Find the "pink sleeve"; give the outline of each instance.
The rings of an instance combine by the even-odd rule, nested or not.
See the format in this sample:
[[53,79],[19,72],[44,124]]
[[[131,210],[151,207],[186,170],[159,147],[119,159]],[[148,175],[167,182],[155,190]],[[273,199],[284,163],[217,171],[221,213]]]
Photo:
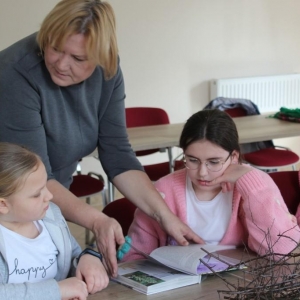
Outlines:
[[[295,217],[296,215],[298,225],[300,226],[300,203],[297,208],[296,214]],[[298,173],[299,184],[300,186],[300,169]],[[299,203],[300,201],[300,194],[299,196]]]
[[[272,245],[274,253],[288,253],[295,248],[300,239],[300,229],[291,219],[287,208],[278,188],[269,175],[256,169],[253,169],[238,180],[236,184],[239,191],[244,201],[243,205],[243,209],[245,213],[245,221],[249,235],[248,240],[248,246],[253,250],[261,255],[266,254]],[[278,235],[286,235],[282,237]],[[268,237],[266,240],[266,233]]]
[[[149,254],[155,249],[162,246],[166,246],[168,241],[168,234],[162,230],[158,222],[148,216],[139,209],[137,209],[135,213],[134,219],[129,229],[128,236],[132,239],[132,243],[137,249]],[[170,174],[162,178],[155,183],[155,187],[160,193],[170,210],[184,222],[185,222],[186,218],[185,189],[185,170],[181,170]],[[123,261],[133,260],[143,257],[131,248],[129,252],[124,256]]]
[[[152,219],[139,209],[137,209],[135,213],[134,219],[129,229],[128,234],[135,248],[149,254],[155,249],[161,246],[165,246],[167,239],[167,234],[161,229],[159,225],[156,221]],[[125,255],[122,261],[127,261],[139,259],[144,257],[138,253],[132,248],[131,248],[129,252]]]

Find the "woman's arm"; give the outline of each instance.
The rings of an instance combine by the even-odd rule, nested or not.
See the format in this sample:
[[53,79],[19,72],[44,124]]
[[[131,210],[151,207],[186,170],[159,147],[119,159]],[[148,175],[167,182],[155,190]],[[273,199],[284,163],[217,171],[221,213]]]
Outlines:
[[197,243],[203,243],[202,239],[197,235],[185,224],[176,216],[172,213],[161,196],[155,188],[153,184],[145,173],[141,171],[132,170],[123,173],[115,177],[113,181],[114,184],[124,196],[132,201],[132,202],[149,216],[157,221],[163,229],[181,245],[187,245],[191,241]]
[[167,234],[162,230],[157,222],[148,216],[143,212],[139,209],[137,209],[134,216],[134,219],[129,229],[128,234],[130,238],[130,243],[134,247],[128,246],[129,251],[126,253],[124,253],[124,257],[120,261],[127,261],[139,259],[144,258],[144,256],[136,250],[139,250],[145,253],[149,254],[155,249],[161,246],[165,246],[167,239]]
[[106,263],[113,276],[117,275],[116,244],[123,244],[125,240],[123,236],[121,227],[117,221],[107,216],[95,208],[87,204],[83,201],[79,199],[68,190],[55,180],[49,180],[47,183],[47,187],[53,195],[53,202],[59,206],[64,216],[67,220],[75,223],[91,230],[92,230],[96,237],[98,249],[103,254]]

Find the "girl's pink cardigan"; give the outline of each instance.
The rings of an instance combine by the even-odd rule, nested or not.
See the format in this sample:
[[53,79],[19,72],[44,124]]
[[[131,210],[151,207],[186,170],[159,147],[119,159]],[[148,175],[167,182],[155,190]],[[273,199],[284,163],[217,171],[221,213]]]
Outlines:
[[[271,244],[275,253],[288,253],[296,247],[296,243],[300,240],[300,230],[297,224],[292,221],[287,208],[277,187],[269,175],[257,169],[253,169],[238,179],[234,187],[232,213],[230,222],[227,230],[220,244],[235,245],[246,245],[251,249],[261,255],[267,252]],[[137,209],[134,220],[127,234],[131,237],[133,245],[144,252],[149,253],[157,247],[168,245],[170,237],[161,229],[158,223],[149,217],[139,209]],[[186,207],[186,169],[169,174],[155,183],[156,188],[162,195],[171,211],[181,219],[185,223],[187,222]],[[136,259],[142,257],[132,249],[124,256],[124,261]],[[286,235],[288,237],[279,237],[280,234]]]

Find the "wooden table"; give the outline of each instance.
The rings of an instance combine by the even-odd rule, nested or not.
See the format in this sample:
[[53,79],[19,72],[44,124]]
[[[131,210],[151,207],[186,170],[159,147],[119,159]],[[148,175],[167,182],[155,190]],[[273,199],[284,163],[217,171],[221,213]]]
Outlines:
[[[290,299],[299,299],[299,291],[300,277],[298,277],[299,263],[299,249],[293,250],[294,258],[289,254],[289,260],[281,260],[273,263],[272,269],[271,261],[272,253],[265,259],[260,258],[258,261],[257,256],[254,252],[248,251],[244,248],[218,251],[220,254],[238,259],[242,261],[247,261],[247,269],[220,273],[219,274],[227,283],[219,277],[215,275],[209,275],[199,284],[192,285],[185,287],[176,289],[147,296],[112,281],[106,289],[88,297],[88,300],[108,300],[112,299],[119,300],[123,300],[127,299],[134,300],[180,300],[184,299],[195,300],[211,300],[222,299],[229,294],[218,293],[218,291],[232,292],[237,291],[237,287],[248,287],[244,292],[249,292],[249,288],[256,288],[259,284],[261,289],[253,290],[255,296],[259,296],[255,293],[265,293],[271,290],[276,293],[276,299]],[[284,287],[288,293],[295,293],[289,298],[286,294],[283,298],[283,293]],[[280,285],[283,279],[285,282],[284,286]],[[228,287],[227,282],[234,286]],[[242,293],[242,288],[238,290]],[[270,276],[274,278],[271,281]]]
[[[176,300],[186,300],[197,299],[214,300],[219,299],[217,290],[219,289],[228,290],[223,282],[223,281],[215,276],[210,276],[199,284],[189,286],[155,294],[151,295],[145,295],[130,289],[117,283],[111,282],[107,288],[100,292],[89,296],[87,300],[123,300],[127,299],[134,300],[165,300],[169,299]],[[229,276],[233,279],[230,275],[226,274],[226,280]]]
[[[270,140],[280,138],[300,136],[300,124],[267,117],[272,113],[270,113],[266,115],[244,116],[246,117],[233,118],[238,130],[240,144]],[[129,140],[134,151],[145,150],[178,146],[181,132],[185,123],[174,123],[176,124],[157,125],[129,128],[127,129]],[[108,188],[108,192],[109,202],[113,201],[113,186],[109,181]],[[97,157],[98,155],[97,148],[91,155]]]
[[[233,119],[237,127],[240,144],[269,140],[288,137],[300,136],[300,124],[272,118],[267,118],[266,115],[257,115],[253,116],[247,116]],[[178,146],[180,136],[184,123],[178,123],[174,124],[160,125],[130,128],[127,129],[130,142],[134,151]]]
[[[219,298],[218,290],[228,290],[225,283],[221,279],[214,275],[210,275],[199,284],[192,285],[176,289],[147,296],[115,282],[110,282],[108,287],[102,291],[88,297],[88,300],[123,300],[127,299],[134,300],[172,300],[195,299],[215,300]],[[253,253],[247,254],[241,249],[235,249],[233,250],[229,250],[219,251],[224,255],[230,256],[235,258],[244,259],[255,256]],[[242,280],[242,271],[222,272],[222,276],[231,282],[236,284],[238,279],[237,276]]]

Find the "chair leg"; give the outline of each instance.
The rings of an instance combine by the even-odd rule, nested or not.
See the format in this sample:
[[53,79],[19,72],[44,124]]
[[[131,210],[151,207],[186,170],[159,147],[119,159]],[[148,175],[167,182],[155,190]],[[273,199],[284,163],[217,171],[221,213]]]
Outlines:
[[[86,246],[93,246],[93,245],[95,242],[95,236],[93,236],[90,240],[90,230],[86,229],[85,230],[85,242]],[[108,203],[107,195],[106,193],[106,189],[103,189],[101,193],[102,195],[103,207],[107,205]],[[90,197],[88,197],[86,198],[86,202],[89,206],[91,202],[91,201]]]
[[174,171],[173,160],[172,148],[170,147],[167,148],[169,160],[169,165],[170,173],[172,173]]
[[[85,229],[85,244],[87,245],[91,244],[89,243],[90,235],[90,231],[87,229]],[[87,197],[86,200],[86,202],[89,206],[90,204],[90,197]]]
[[101,193],[102,197],[102,204],[104,208],[108,203],[107,194],[107,190],[105,189],[103,189]]
[[172,162],[172,167],[173,173],[175,171],[176,161],[180,159],[183,159],[183,153],[181,153],[175,157]]
[[108,200],[109,202],[113,202],[114,200],[114,186],[108,179]]
[[96,240],[95,236],[93,236],[90,241],[89,244],[89,246],[94,248],[96,245],[95,244]]

